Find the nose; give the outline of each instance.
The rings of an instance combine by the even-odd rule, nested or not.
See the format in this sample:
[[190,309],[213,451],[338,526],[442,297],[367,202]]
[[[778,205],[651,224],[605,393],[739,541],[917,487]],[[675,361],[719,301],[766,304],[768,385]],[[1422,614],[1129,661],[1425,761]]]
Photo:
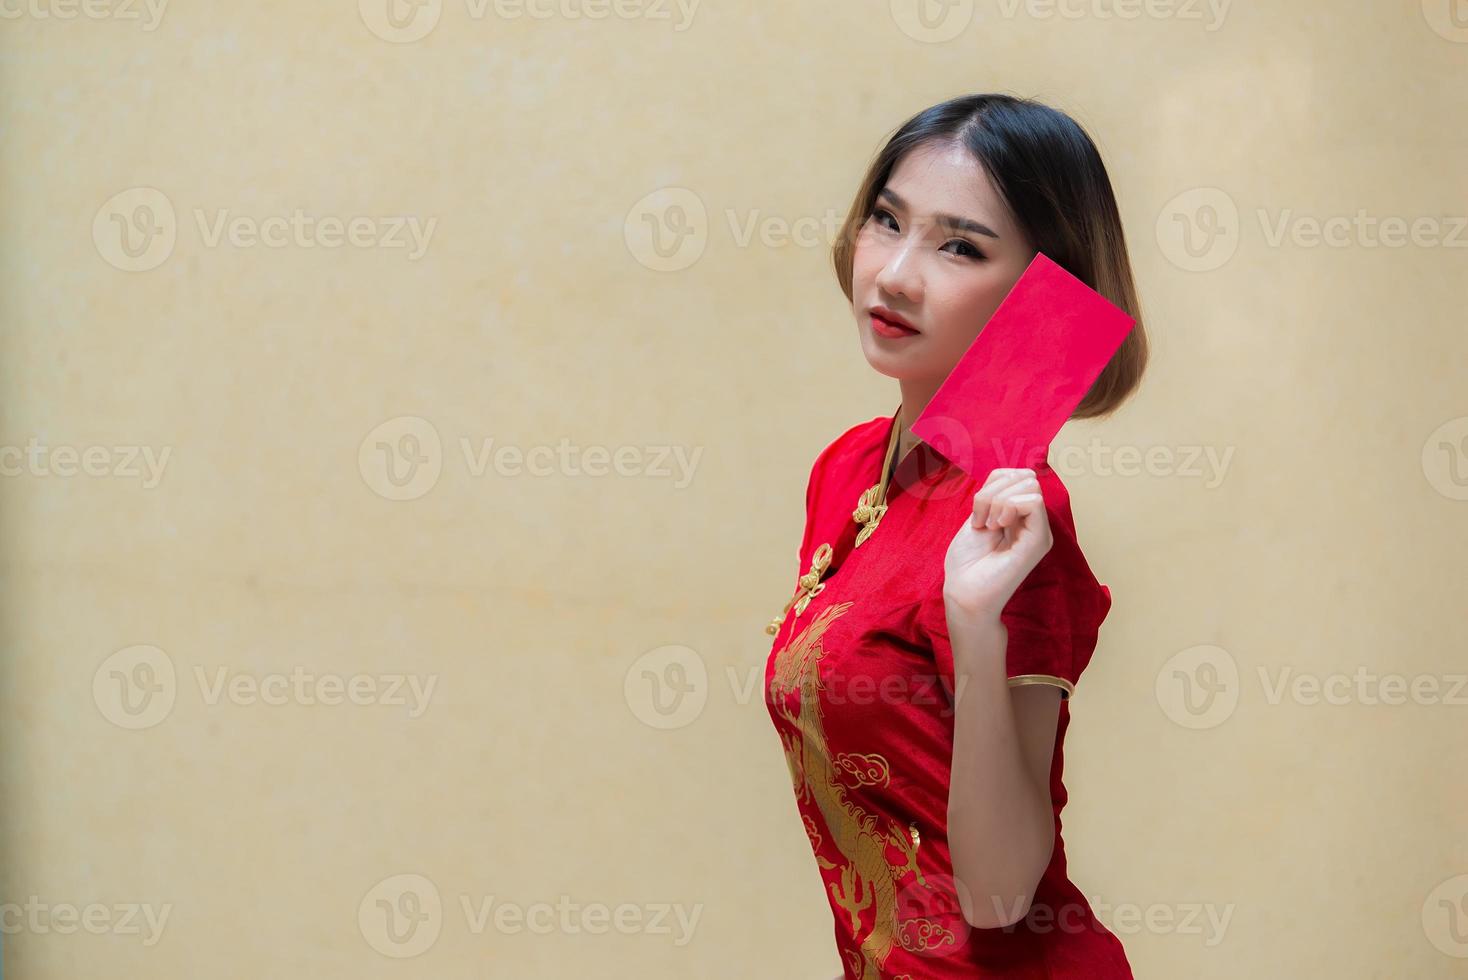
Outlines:
[[913,255],[914,244],[905,239],[891,251],[886,262],[876,276],[875,282],[879,289],[888,295],[900,295],[913,304],[920,304],[922,296],[922,282],[915,255]]

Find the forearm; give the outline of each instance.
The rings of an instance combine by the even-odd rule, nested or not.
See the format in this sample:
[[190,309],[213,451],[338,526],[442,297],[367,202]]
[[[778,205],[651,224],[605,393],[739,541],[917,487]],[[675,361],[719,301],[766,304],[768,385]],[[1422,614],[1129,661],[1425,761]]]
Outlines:
[[975,927],[992,928],[1011,924],[1027,912],[1037,884],[1050,859],[1054,840],[1053,814],[1048,784],[1041,784],[1025,762],[1006,673],[1007,631],[997,617],[976,617],[950,605],[947,615],[955,672],[954,744],[948,810],[948,839],[954,874],[967,890],[971,906],[964,915]]

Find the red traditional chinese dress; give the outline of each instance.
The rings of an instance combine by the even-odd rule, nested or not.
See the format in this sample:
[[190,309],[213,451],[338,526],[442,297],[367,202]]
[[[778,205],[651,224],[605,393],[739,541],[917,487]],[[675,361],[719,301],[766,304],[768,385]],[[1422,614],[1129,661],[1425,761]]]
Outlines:
[[953,535],[972,514],[972,497],[983,485],[920,441],[888,476],[897,442],[896,413],[856,425],[822,451],[809,474],[805,531],[799,554],[801,579],[784,616],[769,625],[774,639],[765,674],[767,706],[784,748],[800,813],[835,917],[834,932],[848,980],[972,978],[1132,978],[1123,949],[1067,875],[1059,814],[1068,797],[1062,782],[1062,747],[1069,720],[1068,700],[1096,645],[1098,628],[1110,608],[1110,591],[1096,581],[1077,544],[1067,491],[1048,464],[1036,465],[1054,543],[1004,608],[1009,684],[1051,683],[1063,690],[1049,784],[1055,817],[1055,847],[1026,917],[1007,928],[974,929],[963,917],[955,890],[946,831],[954,726],[954,666],[942,596],[944,554]]

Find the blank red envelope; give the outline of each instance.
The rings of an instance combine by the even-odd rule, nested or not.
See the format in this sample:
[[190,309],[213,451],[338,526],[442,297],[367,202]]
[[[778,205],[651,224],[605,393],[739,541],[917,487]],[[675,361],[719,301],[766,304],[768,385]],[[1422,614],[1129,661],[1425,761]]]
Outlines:
[[1038,252],[912,426],[912,433],[934,447],[949,460],[981,483],[993,468],[1033,468],[1046,459],[1051,442],[1135,324],[1134,319],[1043,254]]

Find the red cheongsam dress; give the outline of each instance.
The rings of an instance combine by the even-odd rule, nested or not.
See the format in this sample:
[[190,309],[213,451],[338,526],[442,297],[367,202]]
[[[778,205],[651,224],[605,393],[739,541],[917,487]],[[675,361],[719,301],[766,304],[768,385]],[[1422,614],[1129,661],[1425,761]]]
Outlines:
[[1055,847],[1027,915],[1007,928],[973,929],[963,916],[955,888],[946,831],[954,726],[954,666],[942,597],[944,553],[983,484],[953,465],[928,443],[916,443],[889,478],[884,512],[875,492],[894,444],[895,414],[853,426],[820,453],[810,473],[797,591],[782,618],[769,625],[775,636],[764,674],[767,706],[783,747],[801,816],[833,914],[835,938],[848,980],[974,978],[1132,978],[1123,948],[1068,877],[1059,816],[1068,796],[1062,782],[1062,747],[1069,720],[1068,700],[1093,651],[1111,600],[1109,590],[1097,582],[1078,548],[1067,491],[1047,463],[1036,464],[1054,544],[1003,609],[1009,684],[1050,683],[1063,691],[1050,775]]

